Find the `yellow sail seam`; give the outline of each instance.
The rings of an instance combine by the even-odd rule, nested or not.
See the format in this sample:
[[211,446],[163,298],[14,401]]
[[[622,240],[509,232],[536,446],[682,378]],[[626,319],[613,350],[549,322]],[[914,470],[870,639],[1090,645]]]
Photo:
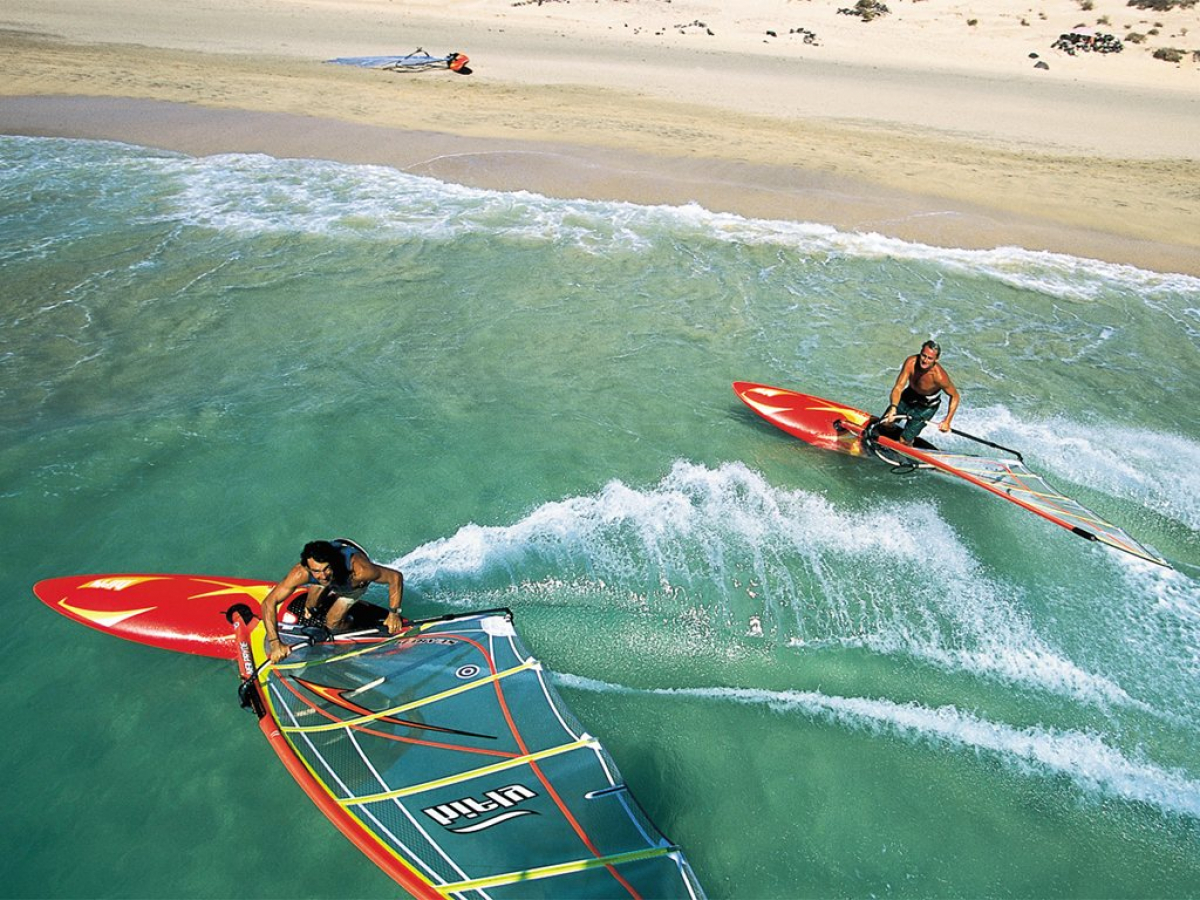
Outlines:
[[666,846],[596,858],[579,860],[536,868],[505,873],[487,877],[438,886],[437,890],[444,896],[475,890],[482,890],[527,881],[555,877],[604,866],[616,866],[655,858],[675,853],[677,848],[670,846]]
[[382,718],[395,715],[440,701],[459,694],[482,687],[539,665],[537,661],[531,658],[525,662],[509,669],[456,687],[439,693],[400,705],[349,719],[309,726],[285,726],[280,729],[286,733],[314,733],[332,731],[347,728],[355,728],[375,722]]
[[376,794],[337,799],[341,806],[357,806],[385,800],[391,800],[459,783],[524,765],[579,749],[596,746],[597,741],[589,736],[585,736],[581,740],[540,751],[427,782]]

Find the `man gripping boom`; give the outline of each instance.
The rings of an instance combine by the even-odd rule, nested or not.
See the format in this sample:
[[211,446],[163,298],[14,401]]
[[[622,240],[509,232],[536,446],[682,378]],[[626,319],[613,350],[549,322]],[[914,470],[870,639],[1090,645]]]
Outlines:
[[899,438],[902,443],[911,446],[921,431],[933,417],[940,405],[942,391],[950,398],[946,416],[939,425],[941,432],[949,432],[961,398],[949,375],[939,363],[941,349],[936,341],[928,340],[922,346],[919,353],[906,358],[890,395],[889,405],[881,421],[885,425],[889,425],[898,417],[908,417]]
[[332,631],[338,630],[348,612],[372,583],[386,584],[388,588],[388,614],[384,623],[390,633],[395,634],[404,627],[400,611],[403,595],[403,577],[400,571],[373,563],[362,548],[348,540],[340,539],[335,541],[311,541],[303,547],[299,562],[268,594],[262,602],[261,615],[266,631],[271,662],[278,663],[289,654],[291,648],[280,641],[277,630],[277,606],[299,589],[306,588],[305,609],[308,615],[315,615],[324,601],[331,601],[323,624]]

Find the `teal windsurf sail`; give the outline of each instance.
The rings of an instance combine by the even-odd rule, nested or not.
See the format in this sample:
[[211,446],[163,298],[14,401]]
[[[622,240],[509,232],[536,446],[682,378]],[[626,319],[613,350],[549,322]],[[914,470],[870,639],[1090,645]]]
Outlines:
[[703,897],[703,892],[683,852],[660,833],[630,793],[612,757],[566,708],[543,667],[521,643],[508,610],[492,610],[417,623],[401,634],[298,644],[286,660],[272,667],[263,656],[261,623],[252,635],[239,625],[245,690],[272,745],[300,783],[339,829],[414,896],[472,898]]

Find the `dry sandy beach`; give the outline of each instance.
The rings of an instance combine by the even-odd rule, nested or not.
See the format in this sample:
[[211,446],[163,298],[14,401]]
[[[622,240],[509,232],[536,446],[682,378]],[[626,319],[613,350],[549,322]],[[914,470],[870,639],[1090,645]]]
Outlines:
[[[8,65],[0,90],[0,133],[111,138],[198,154],[239,151],[381,163],[477,186],[650,203],[688,203],[754,216],[811,221],[947,246],[989,247],[1013,244],[1200,276],[1200,62],[1200,8],[1139,9],[1119,0],[888,0],[889,13],[870,21],[840,12],[851,0],[156,0],[5,0],[0,7],[0,40]],[[330,57],[406,53],[420,46],[438,56],[456,50],[470,54],[472,73],[389,73],[326,64]],[[1079,25],[1123,39],[1123,53],[1066,53],[1051,44]],[[1186,50],[1177,63],[1153,57],[1163,49]]]

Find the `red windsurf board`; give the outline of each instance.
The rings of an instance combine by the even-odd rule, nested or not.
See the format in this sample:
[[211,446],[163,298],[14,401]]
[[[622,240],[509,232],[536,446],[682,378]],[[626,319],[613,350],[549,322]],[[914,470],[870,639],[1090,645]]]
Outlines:
[[[195,575],[157,574],[94,574],[52,578],[36,583],[33,591],[45,604],[68,618],[117,637],[169,650],[220,658],[234,658],[236,650],[232,625],[224,613],[232,606],[242,602],[257,616],[262,601],[275,584],[268,581]],[[279,604],[282,613],[288,604]]]
[[848,429],[835,427],[835,423],[858,426],[858,432],[871,418],[866,412],[846,405],[782,388],[749,382],[733,382],[733,388],[738,397],[758,415],[787,433],[819,448],[858,455],[863,454],[859,433]]

